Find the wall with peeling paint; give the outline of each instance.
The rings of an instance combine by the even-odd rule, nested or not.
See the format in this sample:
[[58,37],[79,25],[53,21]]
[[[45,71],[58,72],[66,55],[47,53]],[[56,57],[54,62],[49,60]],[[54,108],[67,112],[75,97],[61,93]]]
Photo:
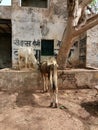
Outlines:
[[[67,5],[65,0],[48,0],[48,8],[43,8],[29,7],[21,6],[19,0],[12,0],[12,6],[9,7],[5,6],[6,7],[1,6],[0,9],[0,18],[3,19],[11,19],[12,25],[12,66],[16,68],[18,64],[18,50],[20,46],[33,46],[35,55],[38,54],[39,56],[41,49],[41,40],[44,39],[50,40],[50,39],[54,40],[54,54],[57,54],[61,43],[63,32],[66,27],[67,13]],[[94,65],[95,63],[96,62],[97,66],[95,67],[98,67],[97,59],[96,61],[92,57],[93,54],[90,54],[91,51],[90,50],[92,50],[92,46],[90,43],[91,39],[93,39],[93,31],[92,30],[88,32],[88,36],[89,34],[91,38],[88,37],[87,46],[87,58],[86,55],[84,59],[84,56],[82,61],[81,59],[81,64],[80,61],[80,56],[79,45],[78,47],[74,49],[74,51],[69,59],[69,63],[70,62],[72,67],[79,67],[79,65],[83,67],[85,67],[86,62],[87,64],[87,66]],[[97,38],[97,33],[96,36]],[[70,66],[69,64],[68,67]],[[82,59],[82,55],[81,58]]]
[[9,7],[10,6],[0,6],[0,19],[11,19],[11,13],[12,15],[11,6]]
[[12,66],[15,67],[17,66],[18,52],[19,46],[33,46],[35,52],[41,50],[41,39],[45,39],[50,40],[50,39],[54,40],[54,47],[55,51],[58,51],[59,47],[58,44],[61,40],[62,38],[63,32],[66,26],[67,13],[66,8],[66,1],[64,0],[48,0],[48,7],[46,8],[41,8],[21,6],[20,1],[18,0],[12,0],[12,2],[11,6],[1,6],[0,9],[0,18],[3,19],[11,19],[12,25]]
[[92,68],[98,68],[98,26],[93,27],[95,28],[90,29],[87,33],[87,53],[86,60],[87,58],[86,66]]
[[[59,49],[58,42],[59,41],[61,41],[63,33],[64,30],[66,26],[66,22],[67,14],[65,10],[66,10],[66,2],[63,0],[50,0],[48,8],[42,8],[28,7],[20,6],[20,4],[18,1],[18,0],[13,2],[12,15],[12,60],[14,68],[17,64],[17,53],[19,46],[33,46],[34,50],[34,51],[39,50],[41,50],[41,39],[45,39],[50,40],[50,39],[54,40],[54,49]],[[39,46],[33,44],[34,40],[35,42],[39,41],[40,42]]]

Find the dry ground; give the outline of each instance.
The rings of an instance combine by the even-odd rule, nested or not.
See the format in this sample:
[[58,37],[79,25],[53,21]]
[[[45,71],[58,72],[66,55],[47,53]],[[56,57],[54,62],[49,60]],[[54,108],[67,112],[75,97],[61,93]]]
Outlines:
[[27,91],[16,93],[11,93],[0,91],[0,130],[98,130],[98,96],[94,96],[96,95],[96,90],[88,89],[83,89],[81,90],[73,90],[59,91],[59,108],[56,109],[48,107],[50,99],[48,93],[44,93],[38,92]]

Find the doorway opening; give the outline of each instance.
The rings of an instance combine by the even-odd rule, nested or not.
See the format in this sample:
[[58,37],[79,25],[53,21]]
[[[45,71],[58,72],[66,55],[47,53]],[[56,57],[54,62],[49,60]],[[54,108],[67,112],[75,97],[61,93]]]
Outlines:
[[11,26],[11,20],[5,19],[0,19],[0,69],[7,68],[11,68],[12,66],[12,41],[11,43],[12,35],[12,28],[11,30],[12,26],[11,28],[12,24]]

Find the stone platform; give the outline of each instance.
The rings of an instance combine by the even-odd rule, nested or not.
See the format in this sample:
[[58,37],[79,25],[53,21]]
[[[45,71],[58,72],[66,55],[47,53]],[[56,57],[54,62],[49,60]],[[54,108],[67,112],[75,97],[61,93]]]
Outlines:
[[[19,70],[6,69],[2,69],[1,71],[0,69],[0,90],[8,91],[12,91],[29,90],[42,90],[43,86],[43,84],[41,76],[39,71],[37,70],[23,70],[19,71]],[[98,85],[98,70],[79,69],[71,69],[67,70],[58,70],[58,83],[59,89],[68,89],[85,88],[93,88]]]

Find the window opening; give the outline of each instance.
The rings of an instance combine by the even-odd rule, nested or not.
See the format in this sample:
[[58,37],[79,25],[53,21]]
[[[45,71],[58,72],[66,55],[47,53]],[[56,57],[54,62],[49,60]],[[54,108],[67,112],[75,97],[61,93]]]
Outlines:
[[21,0],[21,5],[24,6],[29,6],[43,8],[47,8],[48,2],[48,0]]
[[41,40],[41,55],[44,56],[53,56],[54,54],[54,40]]

